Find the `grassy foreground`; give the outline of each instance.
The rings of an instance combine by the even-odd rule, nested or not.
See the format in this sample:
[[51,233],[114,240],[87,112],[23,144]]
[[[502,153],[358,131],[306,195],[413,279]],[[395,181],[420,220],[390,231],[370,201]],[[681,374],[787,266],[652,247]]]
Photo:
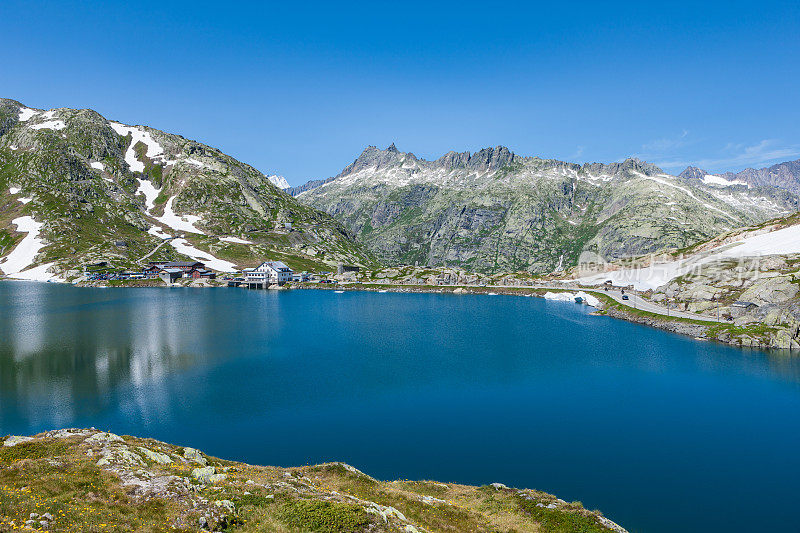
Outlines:
[[585,532],[626,531],[595,511],[585,510],[580,503],[567,503],[551,495],[533,490],[516,490],[500,484],[476,487],[425,481],[379,481],[341,462],[295,468],[256,466],[213,458],[199,451],[152,440],[88,430],[70,429],[47,432],[31,437],[6,437],[0,447],[0,531],[38,530],[96,532],[121,531],[170,531],[381,532]]

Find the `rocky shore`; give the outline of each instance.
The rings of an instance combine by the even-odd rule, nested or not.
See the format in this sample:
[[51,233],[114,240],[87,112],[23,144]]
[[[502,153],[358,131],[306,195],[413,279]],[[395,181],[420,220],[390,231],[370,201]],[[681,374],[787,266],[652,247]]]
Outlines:
[[428,481],[379,481],[349,465],[336,463],[290,468],[258,466],[215,458],[193,448],[90,429],[62,429],[31,436],[6,436],[0,448],[0,531],[174,531],[383,532],[543,532],[626,533],[625,529],[595,511],[586,510],[579,502],[570,503],[540,491],[511,488],[499,483],[478,487]]

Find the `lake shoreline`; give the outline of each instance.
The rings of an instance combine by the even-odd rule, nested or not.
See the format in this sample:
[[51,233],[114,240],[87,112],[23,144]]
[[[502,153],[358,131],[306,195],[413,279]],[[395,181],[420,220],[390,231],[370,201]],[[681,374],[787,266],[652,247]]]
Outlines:
[[[790,348],[771,345],[756,337],[749,337],[749,343],[743,342],[742,337],[726,334],[725,330],[733,325],[703,323],[702,317],[693,320],[676,317],[664,317],[626,307],[600,293],[600,306],[591,306],[597,309],[592,315],[607,316],[694,338],[697,340],[710,341],[741,348],[779,350],[794,353]],[[526,287],[458,286],[397,285],[361,284],[357,286],[351,285],[312,285],[295,286],[291,289],[410,293],[425,293],[467,295],[506,295],[544,298],[547,292],[563,292],[576,293],[591,289],[566,287],[562,289]]]
[[[783,350],[794,353],[790,348],[772,344],[763,337],[748,331],[739,331],[731,324],[713,324],[703,321],[703,317],[694,320],[677,317],[669,317],[640,311],[622,305],[598,292],[600,303],[593,314],[603,315],[691,337],[700,340],[712,341],[741,348],[749,348]],[[410,293],[421,293],[467,295],[506,295],[544,298],[546,292],[566,292],[575,293],[587,290],[592,291],[597,290],[576,287],[552,288],[480,286],[464,285],[413,285],[391,284],[347,284],[291,283],[281,287],[269,288],[265,290],[311,290]],[[208,281],[198,280],[184,284],[167,284],[161,280],[136,280],[129,282],[110,284],[106,282],[87,282],[73,283],[62,281],[44,282],[4,278],[0,281],[11,281],[35,283],[53,283],[88,288],[147,288],[156,289],[197,288],[201,289],[216,288],[229,288],[223,280]]]

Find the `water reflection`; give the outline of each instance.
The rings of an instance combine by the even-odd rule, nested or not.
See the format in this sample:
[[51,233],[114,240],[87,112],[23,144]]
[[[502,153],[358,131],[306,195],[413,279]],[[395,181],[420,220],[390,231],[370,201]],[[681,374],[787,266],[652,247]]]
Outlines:
[[[410,296],[417,301],[387,308],[386,296],[362,295],[356,304],[350,298],[357,295],[291,298],[270,292],[251,293],[229,290],[170,289],[83,289],[42,283],[1,283],[0,292],[0,421],[26,419],[32,427],[67,424],[80,412],[97,412],[107,407],[109,393],[124,388],[127,392],[125,407],[127,414],[149,420],[168,419],[172,393],[165,382],[195,368],[202,368],[221,358],[239,357],[250,371],[236,378],[243,386],[236,391],[246,402],[268,397],[272,406],[291,406],[323,399],[368,397],[376,391],[398,391],[455,384],[513,383],[531,372],[554,377],[580,365],[620,367],[658,373],[674,371],[731,372],[800,383],[800,359],[787,351],[734,350],[612,320],[586,316],[563,304],[516,298],[487,299]],[[533,303],[543,306],[544,315],[520,316],[520,310]],[[487,312],[508,314],[497,320],[487,320]],[[566,338],[557,333],[568,322],[571,335]],[[565,361],[559,354],[580,352]],[[678,358],[673,350],[677,341],[682,353]],[[248,357],[258,357],[258,362],[247,363]],[[671,342],[653,342],[654,336]]]

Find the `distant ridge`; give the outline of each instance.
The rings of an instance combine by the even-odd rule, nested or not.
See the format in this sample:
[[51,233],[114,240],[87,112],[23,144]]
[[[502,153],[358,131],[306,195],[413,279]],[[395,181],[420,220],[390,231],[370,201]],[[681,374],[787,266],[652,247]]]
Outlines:
[[670,175],[652,163],[633,158],[619,162],[578,164],[558,160],[520,156],[504,146],[488,147],[473,153],[450,151],[435,160],[427,161],[391,145],[384,149],[368,145],[354,161],[333,178],[312,181],[290,191],[302,202],[330,213],[348,227],[369,249],[387,263],[458,267],[489,273],[520,270],[547,272],[575,265],[583,257],[608,260],[671,248],[680,248],[725,231],[796,211],[798,194],[775,187],[729,187],[728,181],[708,179],[700,168],[689,172],[682,178]]

